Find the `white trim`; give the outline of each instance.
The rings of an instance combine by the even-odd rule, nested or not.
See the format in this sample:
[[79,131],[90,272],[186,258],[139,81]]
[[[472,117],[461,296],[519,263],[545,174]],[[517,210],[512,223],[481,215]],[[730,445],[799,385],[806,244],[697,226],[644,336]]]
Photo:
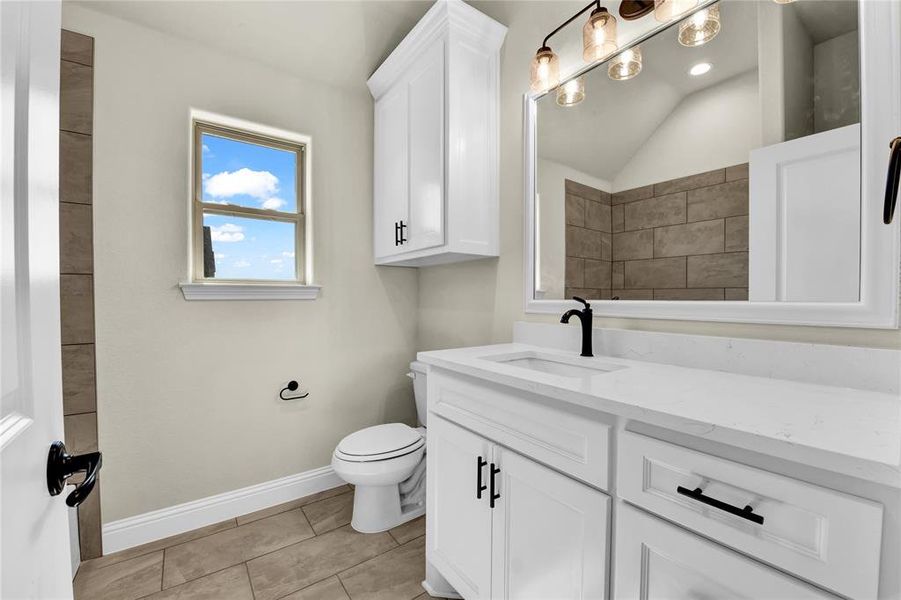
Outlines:
[[[604,317],[663,319],[896,329],[899,317],[899,275],[901,271],[901,237],[899,233],[900,217],[889,227],[881,223],[889,140],[901,132],[901,34],[901,4],[894,2],[860,2],[861,81],[865,83],[862,91],[861,188],[861,272],[860,301],[847,303],[665,301],[592,300],[594,314]],[[537,100],[543,94],[525,94],[523,107],[525,196],[524,309],[526,313],[559,314],[578,305],[573,300],[535,300],[535,235],[534,202],[536,171]]]
[[321,288],[317,285],[265,283],[225,283],[209,282],[199,283],[183,282],[179,284],[185,300],[314,300],[318,298]]
[[102,530],[102,541],[105,554],[112,553],[189,531],[340,486],[345,484],[329,465],[306,472],[216,495],[104,524]]

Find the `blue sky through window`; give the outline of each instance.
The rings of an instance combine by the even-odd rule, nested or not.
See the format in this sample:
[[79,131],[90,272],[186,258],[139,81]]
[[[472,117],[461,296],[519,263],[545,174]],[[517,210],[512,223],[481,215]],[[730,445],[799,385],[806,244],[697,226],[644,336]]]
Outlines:
[[[206,203],[225,204],[295,213],[297,209],[296,182],[297,173],[296,169],[297,155],[293,152],[202,133],[201,163],[202,181],[201,200]],[[295,259],[295,223],[204,212],[203,225],[210,228],[216,279],[294,280],[296,276]]]

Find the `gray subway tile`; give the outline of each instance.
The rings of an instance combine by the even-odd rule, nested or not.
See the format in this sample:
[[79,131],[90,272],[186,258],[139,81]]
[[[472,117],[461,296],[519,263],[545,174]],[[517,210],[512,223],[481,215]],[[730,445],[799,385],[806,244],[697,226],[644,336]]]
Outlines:
[[648,185],[640,187],[613,193],[611,198],[612,204],[616,205],[653,197],[654,193],[654,185]]
[[724,251],[724,220],[718,220],[698,222],[659,228],[655,230],[654,245],[654,257],[680,256],[719,253]]
[[725,288],[725,300],[730,301],[748,301],[748,288]]
[[689,191],[687,202],[687,214],[689,222],[708,220],[748,214],[748,180],[738,180],[736,181]]
[[612,259],[616,261],[649,258],[653,258],[654,233],[652,229],[613,234],[613,246]]
[[654,289],[654,300],[679,301],[691,300],[700,301],[720,301],[724,300],[724,288],[687,288],[685,289]]
[[618,297],[619,300],[653,300],[653,289],[614,289],[612,292],[612,296]]
[[629,203],[624,206],[625,231],[630,231],[657,227],[682,223],[686,223],[686,195],[684,191],[678,193],[661,196]]
[[565,179],[565,193],[579,196],[588,200],[599,202],[601,201],[601,190],[569,179]]
[[580,287],[584,286],[584,265],[585,259],[573,257],[566,257],[565,262],[565,283],[566,287]]
[[749,163],[744,163],[726,168],[725,177],[727,182],[742,179],[749,179]]
[[743,252],[728,253],[688,257],[687,270],[687,287],[748,287],[748,252]]
[[64,414],[69,415],[96,411],[95,353],[93,344],[62,346],[62,377]]
[[70,274],[90,274],[93,270],[93,236],[92,209],[90,205],[59,202],[60,272]]
[[714,170],[662,182],[658,183],[654,185],[654,192],[655,196],[659,196],[676,192],[691,190],[698,188],[719,184],[725,182],[725,169]]
[[725,221],[725,244],[724,248],[726,252],[739,251],[748,251],[749,218],[746,214],[745,216],[728,217]]
[[608,233],[612,231],[611,214],[611,206],[597,202],[586,201],[585,226],[588,228],[601,231]]
[[611,283],[611,287],[620,289],[624,287],[624,262],[612,262]]
[[630,289],[665,288],[686,288],[686,257],[676,257],[674,258],[666,258],[626,261],[624,274],[625,288]]
[[92,204],[92,136],[64,131],[60,131],[59,138],[59,202],[66,202],[84,204]]
[[581,197],[570,194],[566,194],[565,199],[565,220],[567,225],[573,225],[581,227],[585,227],[585,206],[588,201]]
[[588,288],[597,289],[611,288],[611,262],[587,259],[585,259],[584,270],[584,286]]
[[615,205],[611,207],[611,230],[613,233],[622,232],[625,230],[624,219],[624,205]]
[[78,63],[89,66],[93,65],[93,38],[89,36],[63,29],[61,32],[61,60]]
[[91,134],[93,125],[93,68],[88,66],[68,61],[60,61],[60,122],[59,126],[61,130],[85,134]]
[[93,343],[94,339],[93,288],[92,275],[75,275],[65,274],[60,276],[60,298],[61,336],[62,344],[78,344]]

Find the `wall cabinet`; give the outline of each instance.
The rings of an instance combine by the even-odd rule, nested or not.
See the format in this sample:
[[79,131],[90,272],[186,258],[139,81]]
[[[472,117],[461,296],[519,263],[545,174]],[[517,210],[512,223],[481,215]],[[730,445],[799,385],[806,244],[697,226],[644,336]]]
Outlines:
[[599,600],[606,597],[607,532],[610,500],[608,496],[439,417],[432,416],[429,426],[428,472],[442,474],[429,479],[429,555],[432,562],[463,597],[469,600],[488,598],[510,599],[541,598]]
[[374,99],[374,251],[376,264],[423,266],[498,255],[498,54],[507,29],[460,0],[439,0],[369,79],[368,85]]

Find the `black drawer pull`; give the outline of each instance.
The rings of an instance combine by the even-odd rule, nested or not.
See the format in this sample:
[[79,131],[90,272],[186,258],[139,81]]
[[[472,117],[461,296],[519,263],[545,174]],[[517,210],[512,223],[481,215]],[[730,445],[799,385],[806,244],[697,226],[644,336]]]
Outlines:
[[500,473],[500,468],[496,467],[494,463],[491,463],[490,468],[491,471],[490,476],[490,508],[494,509],[495,505],[495,501],[501,497],[500,493],[496,491],[496,475]]
[[487,485],[482,483],[482,473],[483,467],[488,464],[487,460],[484,460],[480,455],[477,459],[477,478],[476,495],[477,499],[482,499],[482,492],[487,489]]
[[883,220],[886,225],[892,222],[897,200],[899,184],[901,181],[901,136],[893,139],[890,143],[890,154],[885,194]]
[[753,507],[746,505],[743,509],[704,495],[702,488],[697,488],[690,490],[682,486],[678,486],[676,492],[683,495],[705,504],[761,525],[764,523],[764,516],[753,513]]

